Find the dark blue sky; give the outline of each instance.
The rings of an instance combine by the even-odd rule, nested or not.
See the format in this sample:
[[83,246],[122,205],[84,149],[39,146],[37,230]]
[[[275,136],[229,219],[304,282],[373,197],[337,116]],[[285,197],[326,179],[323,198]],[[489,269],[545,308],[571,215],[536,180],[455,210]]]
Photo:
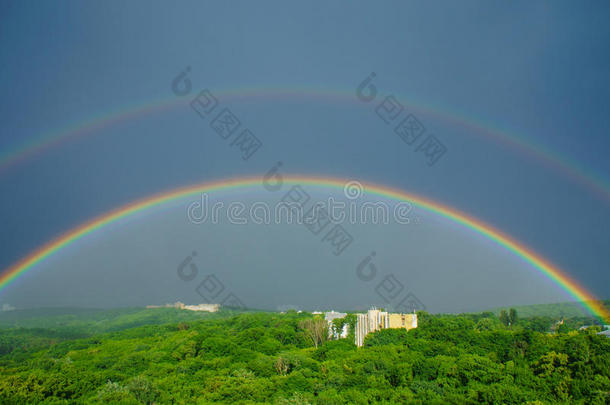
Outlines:
[[[333,4],[310,2],[298,5],[281,2],[182,3],[170,6],[155,2],[0,3],[0,150],[9,150],[22,143],[124,106],[172,98],[171,81],[188,65],[194,93],[208,87],[264,144],[247,162],[187,106],[124,121],[47,150],[0,173],[0,268],[4,268],[51,238],[96,215],[161,190],[227,177],[263,174],[280,159],[285,172],[325,175],[380,183],[428,196],[486,221],[550,259],[599,296],[610,297],[609,201],[533,157],[424,109],[431,106],[501,128],[568,157],[606,180],[609,176],[608,135],[610,9],[605,2],[495,2],[407,2]],[[20,305],[130,305],[177,299],[196,301],[191,288],[179,283],[169,293],[164,288],[175,279],[175,264],[197,246],[240,242],[237,251],[210,250],[216,272],[223,275],[251,306],[345,304],[348,300],[323,301],[320,297],[266,298],[304,280],[299,265],[321,271],[305,278],[340,288],[358,261],[373,249],[382,250],[384,265],[407,280],[432,310],[475,309],[491,306],[568,299],[553,286],[541,294],[530,286],[546,286],[525,264],[473,234],[424,213],[419,230],[357,228],[359,248],[349,258],[325,256],[287,229],[197,229],[197,235],[184,221],[184,206],[149,215],[68,249],[56,259],[43,263],[0,295],[0,301]],[[432,167],[375,114],[374,107],[390,93],[447,147],[447,153]],[[351,103],[324,97],[253,97],[246,99],[223,97],[223,89],[342,90],[354,96]],[[355,88],[373,70],[379,95],[372,104],[357,103]],[[248,290],[253,272],[261,280],[260,295]],[[145,278],[150,281],[137,297],[128,295]],[[365,297],[371,286],[350,285],[350,292],[361,288]],[[293,265],[290,255],[308,251]],[[84,293],[65,294],[65,286]],[[139,275],[124,279],[127,270]]]

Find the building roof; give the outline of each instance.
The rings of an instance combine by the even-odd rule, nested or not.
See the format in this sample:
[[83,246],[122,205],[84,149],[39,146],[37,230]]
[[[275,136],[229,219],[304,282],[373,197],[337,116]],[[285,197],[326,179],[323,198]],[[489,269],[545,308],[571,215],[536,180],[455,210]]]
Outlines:
[[332,311],[328,312],[325,312],[324,316],[325,320],[330,321],[335,320],[333,319],[343,318],[348,314],[339,312]]

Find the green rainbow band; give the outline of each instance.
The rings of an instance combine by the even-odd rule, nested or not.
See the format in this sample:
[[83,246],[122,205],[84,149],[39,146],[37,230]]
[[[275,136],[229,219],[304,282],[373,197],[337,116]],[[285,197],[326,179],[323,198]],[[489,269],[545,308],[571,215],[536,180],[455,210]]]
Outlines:
[[[458,211],[450,207],[417,195],[411,194],[384,186],[362,183],[364,192],[400,201],[405,201],[454,221],[492,240],[524,260],[555,283],[602,321],[610,320],[610,313],[597,298],[556,266],[538,255],[532,250],[480,220]],[[262,185],[262,177],[224,180],[189,186],[160,193],[126,205],[83,224],[69,231],[39,248],[0,274],[0,291],[6,288],[11,282],[54,253],[91,233],[123,218],[168,202],[200,193]],[[311,185],[320,187],[343,188],[348,180],[293,175],[284,177],[283,181],[287,184]]]
[[[398,100],[408,108],[413,108],[470,130],[479,135],[493,139],[532,157],[590,189],[606,200],[610,200],[610,184],[598,174],[584,168],[572,159],[562,156],[511,132],[495,127],[490,124],[468,118],[462,113],[453,113],[436,106],[424,106],[423,104],[410,102],[408,98],[397,95]],[[58,144],[84,135],[113,124],[157,112],[188,104],[197,93],[193,92],[189,97],[180,98],[172,97],[122,107],[110,112],[91,118],[84,122],[55,131],[0,154],[0,172],[25,159]],[[331,90],[311,87],[306,88],[266,87],[264,88],[246,88],[213,92],[222,102],[226,99],[261,99],[270,98],[305,99],[309,98],[362,104],[356,97],[354,91]]]

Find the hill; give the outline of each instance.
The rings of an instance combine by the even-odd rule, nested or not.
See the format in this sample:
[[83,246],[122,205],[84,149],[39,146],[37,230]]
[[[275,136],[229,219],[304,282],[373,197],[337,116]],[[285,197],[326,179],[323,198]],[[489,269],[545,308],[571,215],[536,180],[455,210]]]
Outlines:
[[58,331],[67,330],[87,334],[102,333],[122,330],[146,325],[182,322],[221,318],[234,315],[246,311],[241,311],[223,308],[219,311],[214,313],[183,310],[172,308],[129,308],[107,309],[63,308],[40,308],[38,309],[28,309],[0,312],[0,329],[17,328],[40,328]]
[[[545,316],[559,319],[562,318],[573,318],[582,317],[589,318],[592,316],[583,307],[581,303],[577,302],[563,302],[559,303],[512,306],[512,308],[515,308],[521,317],[527,318]],[[604,300],[603,303],[606,308],[610,309],[610,300]],[[491,311],[498,315],[501,310],[507,308],[495,308]]]
[[284,404],[451,403],[455,404],[502,403],[581,403],[602,404],[610,401],[610,339],[596,334],[599,329],[575,330],[567,323],[554,334],[546,332],[552,318],[521,319],[508,328],[493,314],[432,315],[419,312],[419,328],[411,330],[389,329],[369,334],[362,349],[354,345],[353,334],[346,339],[324,341],[316,347],[309,337],[310,314],[291,311],[285,314],[258,312],[238,313],[227,311],[211,314],[160,308],[156,309],[92,310],[32,310],[3,317],[3,325],[20,326],[0,328],[0,404],[38,403],[113,403],[118,404],[189,403],[271,403]]

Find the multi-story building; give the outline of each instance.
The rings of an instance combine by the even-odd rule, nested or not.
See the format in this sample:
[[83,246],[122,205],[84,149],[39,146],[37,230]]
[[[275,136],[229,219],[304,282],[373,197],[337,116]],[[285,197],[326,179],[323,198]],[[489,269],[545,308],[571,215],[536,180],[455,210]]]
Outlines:
[[408,330],[410,329],[417,328],[417,314],[407,314],[397,313],[393,314],[373,308],[369,310],[366,314],[356,314],[357,318],[355,334],[355,345],[360,346],[364,345],[364,340],[367,334],[378,330],[390,328],[403,328]]
[[336,339],[341,338],[347,337],[349,329],[349,325],[344,324],[340,332],[335,332],[333,329],[333,320],[342,318],[346,318],[347,313],[336,312],[334,311],[326,312],[324,313],[325,317],[324,317],[328,324],[329,332],[329,337]]

